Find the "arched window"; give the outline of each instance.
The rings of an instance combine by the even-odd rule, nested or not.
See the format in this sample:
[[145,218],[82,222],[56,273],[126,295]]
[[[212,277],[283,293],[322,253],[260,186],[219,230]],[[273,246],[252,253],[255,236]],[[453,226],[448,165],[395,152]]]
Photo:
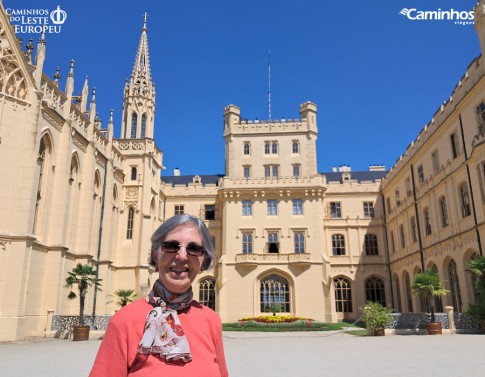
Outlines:
[[468,186],[466,182],[464,182],[460,185],[459,189],[460,193],[460,200],[462,216],[464,218],[470,216],[471,214],[470,200],[468,190]]
[[207,306],[212,309],[215,310],[215,282],[213,279],[209,278],[208,279],[204,279],[199,282],[199,302],[204,305]]
[[260,287],[260,311],[263,312],[272,311],[285,312],[290,313],[290,294],[288,281],[279,275],[273,274],[261,280]]
[[341,234],[336,234],[332,235],[332,252],[334,256],[345,255],[345,240],[343,235]]
[[396,309],[398,312],[402,312],[401,297],[401,295],[399,278],[395,273],[394,277],[394,281],[395,299]]
[[449,225],[448,214],[446,199],[443,195],[439,200],[439,205],[441,220],[441,224],[443,228],[447,227]]
[[47,197],[46,192],[48,187],[47,185],[49,170],[46,168],[49,164],[51,150],[50,149],[50,145],[47,136],[45,136],[40,140],[39,153],[37,161],[39,166],[39,176],[37,184],[37,192],[33,228],[33,233],[39,235],[40,235],[42,230],[42,226],[43,208],[45,208],[45,202]]
[[409,273],[406,270],[403,275],[403,278],[406,290],[406,296],[407,306],[408,312],[412,312],[414,311],[413,307],[412,294],[410,278],[410,277]]
[[456,263],[452,258],[448,263],[447,267],[448,275],[448,281],[452,304],[456,312],[462,312],[462,303],[459,283]]
[[352,296],[351,285],[349,280],[345,278],[335,278],[333,281],[335,293],[335,302],[336,312],[342,312],[347,313],[352,312]]
[[366,297],[366,301],[376,302],[386,307],[386,303],[384,283],[382,279],[376,277],[372,277],[367,279],[365,283]]
[[405,248],[406,244],[405,243],[405,239],[404,228],[403,224],[400,224],[399,227],[400,240],[401,248]]
[[428,236],[432,234],[431,218],[429,208],[427,207],[426,206],[423,210],[424,223],[425,227],[425,234]]
[[127,227],[126,239],[133,239],[133,235],[134,219],[134,210],[133,208],[129,208],[128,212]]
[[243,154],[246,155],[250,155],[250,142],[244,142],[243,149]]
[[412,242],[415,243],[417,242],[417,229],[415,217],[411,217],[410,221],[411,235]]
[[380,254],[378,253],[378,249],[377,236],[374,234],[367,234],[365,235],[364,244],[365,254],[368,255],[374,256]]
[[294,234],[294,252],[298,254],[299,253],[305,253],[305,247],[304,236],[304,232],[302,231],[295,231]]
[[144,114],[142,115],[141,124],[141,138],[145,138],[146,134],[146,114]]
[[476,109],[478,126],[478,130],[480,134],[485,133],[485,105],[482,101],[477,107]]
[[137,115],[134,111],[132,114],[131,125],[131,138],[136,138],[137,124]]

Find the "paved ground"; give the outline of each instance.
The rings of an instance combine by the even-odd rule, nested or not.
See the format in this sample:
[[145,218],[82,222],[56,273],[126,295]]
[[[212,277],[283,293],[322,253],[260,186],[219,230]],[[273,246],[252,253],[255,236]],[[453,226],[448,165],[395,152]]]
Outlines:
[[[483,377],[485,372],[485,335],[399,336],[373,337],[358,337],[337,333],[320,332],[300,333],[241,333],[225,332],[224,339],[227,362],[231,377],[257,377],[261,376],[296,377],[330,376],[355,377],[450,376]],[[83,377],[87,376],[100,343],[97,339],[86,342],[73,342],[69,340],[45,339],[16,343],[0,343],[0,377]]]

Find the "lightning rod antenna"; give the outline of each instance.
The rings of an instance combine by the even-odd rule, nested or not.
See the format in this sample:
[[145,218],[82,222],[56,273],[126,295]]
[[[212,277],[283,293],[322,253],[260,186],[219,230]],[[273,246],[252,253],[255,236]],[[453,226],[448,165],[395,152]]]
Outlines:
[[271,52],[269,48],[268,63],[268,115],[270,121],[272,119],[271,114]]

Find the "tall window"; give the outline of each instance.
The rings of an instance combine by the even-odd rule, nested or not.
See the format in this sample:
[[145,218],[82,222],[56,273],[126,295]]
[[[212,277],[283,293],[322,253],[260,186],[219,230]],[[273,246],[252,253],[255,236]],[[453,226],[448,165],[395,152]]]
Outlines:
[[253,233],[251,232],[243,232],[242,235],[242,250],[243,254],[252,254],[253,252]]
[[267,201],[267,215],[270,216],[274,216],[278,215],[278,205],[277,200],[271,199]]
[[411,217],[410,222],[411,233],[412,241],[413,243],[417,242],[417,228],[416,221],[415,217]]
[[271,150],[271,143],[269,142],[265,142],[264,147],[264,153],[266,154],[270,154]]
[[146,134],[146,114],[144,114],[142,115],[141,126],[141,138],[145,138]]
[[134,111],[132,114],[131,129],[131,138],[136,138],[137,124],[137,115]]
[[175,205],[174,208],[174,214],[176,215],[183,214],[185,213],[184,209],[184,205]]
[[268,232],[268,242],[267,246],[269,254],[270,253],[279,253],[279,237],[278,232],[273,231],[269,231],[271,232]]
[[456,133],[452,133],[450,136],[450,142],[452,154],[453,159],[456,159],[458,155],[458,150]]
[[438,150],[436,150],[432,152],[431,157],[432,157],[433,173],[436,174],[440,171],[440,164]]
[[49,188],[49,171],[48,167],[50,162],[51,150],[51,144],[47,136],[45,136],[40,140],[39,153],[37,161],[39,168],[39,176],[37,184],[37,190],[35,210],[33,228],[33,232],[38,235],[42,233],[43,216],[46,205],[47,191]]
[[216,210],[215,205],[206,205],[204,206],[205,220],[215,220],[216,216]]
[[408,312],[413,312],[413,308],[412,293],[410,277],[409,273],[406,271],[405,270],[403,277],[404,283],[406,290],[406,297]]
[[126,238],[128,239],[132,239],[133,237],[134,218],[134,210],[133,208],[129,208],[128,213],[127,225],[127,229]]
[[278,154],[278,142],[274,141],[273,141],[271,145],[271,153],[274,154]]
[[387,197],[386,200],[386,204],[387,212],[388,214],[392,213],[391,202],[391,201],[390,197]]
[[431,220],[430,216],[430,212],[428,207],[425,207],[423,211],[423,214],[425,226],[425,234],[428,236],[432,234]]
[[299,152],[299,142],[295,140],[293,141],[292,142],[292,153],[294,154],[298,154]]
[[242,203],[242,216],[252,216],[252,201],[250,200],[243,200]]
[[343,235],[341,234],[336,234],[332,235],[332,253],[334,256],[345,255],[345,240]]
[[405,240],[404,227],[402,224],[399,226],[400,242],[401,248],[405,248]]
[[305,251],[304,234],[305,233],[301,231],[297,231],[295,232],[294,233],[294,249],[295,253],[304,253]]
[[477,115],[478,129],[480,134],[484,133],[485,131],[485,104],[482,102],[476,109]]
[[264,168],[265,174],[265,178],[276,177],[280,176],[279,175],[279,165],[265,165]]
[[204,305],[214,310],[215,310],[215,281],[212,279],[204,279],[199,282],[199,302]]
[[419,183],[423,183],[424,181],[424,170],[423,165],[419,165],[417,169],[418,175],[418,179]]
[[292,202],[292,214],[295,215],[302,215],[303,213],[303,203],[301,199],[293,199]]
[[374,277],[368,278],[365,283],[366,301],[376,302],[384,306],[386,306],[385,290],[384,286],[384,282],[380,278]]
[[299,177],[300,175],[300,164],[293,164],[293,177]]
[[342,217],[341,210],[341,203],[339,202],[330,202],[330,217],[333,218],[340,218]]
[[471,215],[470,198],[469,200],[468,186],[466,182],[463,182],[460,186],[459,190],[460,192],[460,200],[461,204],[462,216],[464,218],[470,215]]
[[273,165],[272,168],[272,176],[274,177],[278,177],[279,175],[279,165]]
[[395,240],[394,233],[391,229],[390,234],[390,242],[389,246],[390,250],[391,253],[395,253],[396,250],[395,245]]
[[363,202],[363,205],[364,217],[369,218],[374,218],[374,209],[373,202]]
[[409,177],[408,176],[405,180],[405,185],[406,193],[407,197],[410,197],[412,194],[411,181]]
[[457,268],[455,260],[450,260],[447,267],[448,273],[448,283],[450,287],[450,293],[452,301],[452,304],[457,313],[462,311],[462,302],[460,289]]
[[244,142],[243,149],[243,154],[246,155],[250,155],[250,142]]
[[350,281],[345,278],[335,278],[333,281],[335,293],[335,298],[336,312],[341,312],[348,313],[352,312],[352,295]]
[[260,287],[260,312],[267,312],[275,309],[279,312],[283,312],[290,313],[290,294],[288,281],[281,276],[273,274],[261,280]]
[[131,167],[131,180],[134,181],[137,179],[137,168],[135,167]]
[[441,224],[443,228],[447,227],[449,225],[448,218],[447,208],[446,199],[443,195],[439,200],[440,215],[441,219]]
[[394,275],[394,284],[395,294],[396,308],[397,312],[402,312],[401,297],[400,285],[398,276],[396,275]]
[[397,207],[401,206],[401,202],[400,193],[399,189],[396,189],[395,192],[396,205]]
[[364,240],[364,244],[365,254],[371,256],[379,255],[378,254],[378,249],[377,236],[374,234],[366,234]]
[[243,168],[244,179],[245,178],[250,178],[251,176],[251,166],[247,165],[246,164]]

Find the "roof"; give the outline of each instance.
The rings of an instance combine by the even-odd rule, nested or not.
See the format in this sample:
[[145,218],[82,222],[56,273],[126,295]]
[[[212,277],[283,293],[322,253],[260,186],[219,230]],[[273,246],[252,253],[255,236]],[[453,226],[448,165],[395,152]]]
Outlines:
[[183,185],[187,186],[194,182],[194,177],[198,176],[203,186],[209,184],[218,186],[219,180],[225,175],[219,174],[212,175],[191,175],[169,176],[161,176],[161,180],[166,184],[171,184],[172,186],[179,185]]
[[[349,171],[350,179],[355,180],[359,183],[363,181],[370,181],[374,182],[378,180],[382,180],[386,175],[388,171]],[[327,182],[341,182],[343,172],[324,172],[320,173],[326,177]]]

